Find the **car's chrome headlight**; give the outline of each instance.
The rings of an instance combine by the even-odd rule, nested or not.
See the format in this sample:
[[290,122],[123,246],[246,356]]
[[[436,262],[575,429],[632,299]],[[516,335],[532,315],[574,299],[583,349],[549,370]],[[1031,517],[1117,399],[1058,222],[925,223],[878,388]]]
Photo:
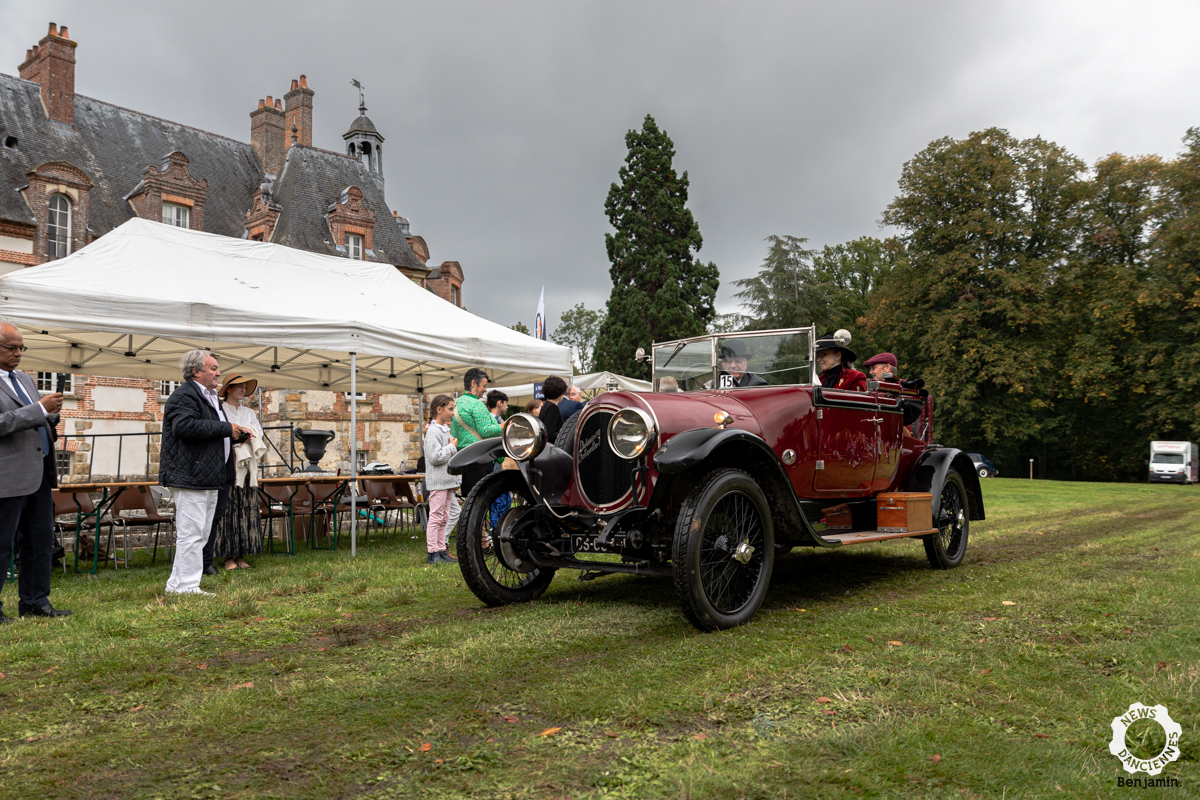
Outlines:
[[517,461],[525,461],[533,458],[542,452],[547,442],[546,429],[539,419],[527,413],[517,413],[504,422],[502,436],[503,447],[507,455]]
[[644,453],[656,436],[656,428],[653,418],[641,408],[629,407],[623,409],[613,416],[608,426],[609,443],[613,451],[619,456],[625,459],[634,459]]

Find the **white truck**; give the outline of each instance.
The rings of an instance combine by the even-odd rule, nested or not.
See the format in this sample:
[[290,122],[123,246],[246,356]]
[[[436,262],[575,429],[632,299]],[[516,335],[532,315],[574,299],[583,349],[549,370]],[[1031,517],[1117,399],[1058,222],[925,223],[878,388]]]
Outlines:
[[1197,443],[1172,441],[1152,441],[1149,468],[1149,483],[1166,482],[1186,484],[1195,484],[1199,479],[1200,462]]

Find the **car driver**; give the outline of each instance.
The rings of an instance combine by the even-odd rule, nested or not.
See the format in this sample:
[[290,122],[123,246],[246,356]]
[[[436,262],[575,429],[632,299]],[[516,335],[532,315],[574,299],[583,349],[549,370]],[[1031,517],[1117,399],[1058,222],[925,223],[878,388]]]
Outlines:
[[719,388],[726,389],[768,385],[768,381],[756,374],[747,371],[749,358],[743,341],[734,339],[727,341],[720,346],[720,361]]

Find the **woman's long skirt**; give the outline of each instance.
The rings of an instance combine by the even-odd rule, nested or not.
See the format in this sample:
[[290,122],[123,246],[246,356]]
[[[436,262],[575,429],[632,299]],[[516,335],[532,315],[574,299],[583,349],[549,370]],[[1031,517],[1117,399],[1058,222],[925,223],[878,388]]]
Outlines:
[[233,487],[230,491],[230,497],[224,516],[213,526],[214,548],[214,562],[263,553],[263,537],[260,525],[260,515],[255,488],[245,487]]

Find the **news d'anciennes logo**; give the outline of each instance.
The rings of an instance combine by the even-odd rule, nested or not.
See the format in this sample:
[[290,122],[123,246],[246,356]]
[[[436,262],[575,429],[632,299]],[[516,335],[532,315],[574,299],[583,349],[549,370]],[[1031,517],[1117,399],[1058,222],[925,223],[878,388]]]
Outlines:
[[[1121,760],[1124,770],[1131,775],[1141,770],[1151,776],[1159,775],[1165,765],[1176,760],[1180,756],[1179,741],[1182,731],[1181,726],[1170,718],[1167,708],[1161,704],[1149,707],[1136,702],[1131,704],[1125,713],[1113,719],[1112,723],[1113,737],[1109,745],[1110,752]],[[1132,753],[1126,745],[1126,733],[1129,727],[1140,720],[1152,720],[1162,727],[1166,737],[1165,745],[1157,755],[1147,759],[1143,759]]]

